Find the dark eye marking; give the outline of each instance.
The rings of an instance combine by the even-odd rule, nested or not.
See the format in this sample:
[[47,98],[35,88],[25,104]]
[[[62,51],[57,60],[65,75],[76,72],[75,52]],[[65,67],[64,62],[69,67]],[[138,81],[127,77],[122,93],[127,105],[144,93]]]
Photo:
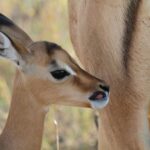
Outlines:
[[70,73],[63,69],[58,69],[60,70],[57,70],[50,72],[53,77],[58,80],[60,80],[70,75]]

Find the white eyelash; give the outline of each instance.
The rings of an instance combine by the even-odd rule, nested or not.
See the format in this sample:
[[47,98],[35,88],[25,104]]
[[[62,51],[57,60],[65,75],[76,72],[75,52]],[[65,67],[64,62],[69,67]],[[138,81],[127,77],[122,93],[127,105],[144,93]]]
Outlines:
[[75,76],[76,74],[76,72],[68,65],[60,61],[57,61],[59,68],[55,68],[58,69],[64,69],[70,73],[70,74]]
[[76,75],[76,73],[73,69],[72,71],[72,68],[67,65],[65,65],[64,68],[65,69],[72,75]]

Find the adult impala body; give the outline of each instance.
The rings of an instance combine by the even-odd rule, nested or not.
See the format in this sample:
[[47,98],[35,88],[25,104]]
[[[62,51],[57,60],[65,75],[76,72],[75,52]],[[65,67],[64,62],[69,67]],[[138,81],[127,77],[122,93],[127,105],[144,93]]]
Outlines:
[[78,0],[80,1],[73,0],[69,0],[69,17],[71,38],[74,47],[84,67],[92,74],[99,78],[102,78],[110,84],[111,90],[110,97],[111,101],[109,105],[105,110],[101,112],[100,118],[99,137],[99,150],[141,150],[150,149],[150,141],[148,123],[147,115],[150,98],[150,0]]
[[41,146],[43,127],[45,115],[48,110],[48,106],[51,104],[57,104],[70,105],[84,107],[93,107],[98,109],[104,107],[108,102],[108,98],[109,88],[103,81],[96,78],[86,72],[79,67],[74,60],[70,57],[66,51],[56,44],[48,42],[33,42],[31,38],[18,27],[9,19],[1,14],[0,15],[0,56],[13,62],[18,67],[17,72],[14,84],[13,93],[10,110],[6,125],[0,137],[0,150],[40,150]]

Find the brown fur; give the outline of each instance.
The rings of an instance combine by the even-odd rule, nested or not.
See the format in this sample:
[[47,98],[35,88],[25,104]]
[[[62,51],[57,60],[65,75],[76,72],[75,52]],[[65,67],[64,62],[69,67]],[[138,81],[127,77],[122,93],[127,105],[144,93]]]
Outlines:
[[147,116],[148,106],[150,99],[150,30],[149,26],[150,22],[150,4],[149,0],[144,0],[139,2],[135,0],[133,3],[138,2],[133,11],[129,12],[131,16],[130,21],[134,20],[133,24],[134,28],[129,31],[133,33],[128,34],[128,36],[132,36],[126,44],[127,49],[122,49],[124,42],[123,40],[129,24],[126,24],[127,11],[132,0],[93,0],[89,1],[85,0],[69,0],[69,7],[70,29],[71,39],[74,47],[82,63],[89,72],[98,78],[102,78],[109,83],[111,88],[110,103],[105,110],[104,109],[100,114],[99,143],[99,149],[106,150],[148,150],[150,141]]
[[[59,46],[53,43],[47,42],[33,42],[29,36],[25,33],[6,17],[0,14],[0,32],[2,32],[9,37],[12,43],[11,47],[15,47],[16,51],[20,56],[18,61],[20,61],[20,67],[17,71],[15,80],[14,84],[13,93],[9,115],[6,125],[0,137],[0,150],[40,150],[41,146],[43,127],[45,115],[48,110],[48,106],[52,104],[59,104],[75,106],[86,107],[91,107],[90,102],[88,99],[96,90],[104,91],[105,90],[99,86],[105,86],[105,83],[86,72],[78,66],[74,60]],[[49,67],[56,61],[68,65],[77,75],[71,76],[67,79],[58,83],[58,81],[53,81],[50,77]],[[5,50],[6,49],[1,49],[0,52]],[[19,59],[21,56],[22,63]],[[3,43],[1,43],[2,48],[3,47]],[[4,55],[4,57],[9,58]]]

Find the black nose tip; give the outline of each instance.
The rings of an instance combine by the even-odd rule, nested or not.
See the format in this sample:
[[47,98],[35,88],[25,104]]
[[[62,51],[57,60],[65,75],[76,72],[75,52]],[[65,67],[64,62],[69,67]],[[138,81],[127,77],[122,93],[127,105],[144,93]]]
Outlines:
[[105,91],[109,92],[109,88],[110,90],[109,86],[105,85],[99,85],[100,88]]
[[2,48],[0,48],[0,51],[4,51],[4,49]]

